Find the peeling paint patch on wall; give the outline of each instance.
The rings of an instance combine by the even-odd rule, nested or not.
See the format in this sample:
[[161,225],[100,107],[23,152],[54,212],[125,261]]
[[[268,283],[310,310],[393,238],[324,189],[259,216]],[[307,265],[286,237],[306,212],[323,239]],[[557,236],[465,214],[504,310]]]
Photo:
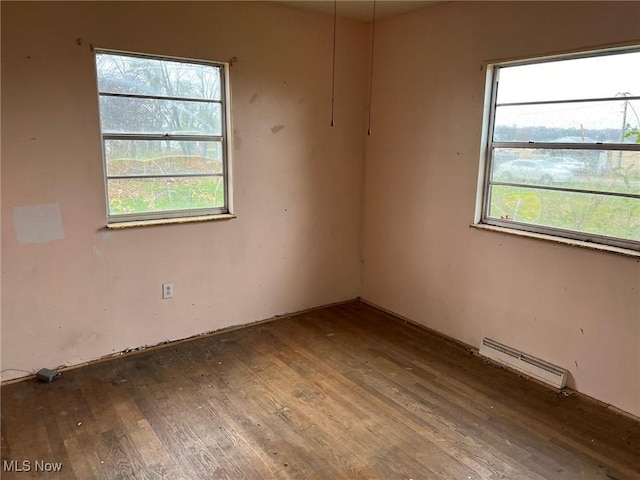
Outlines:
[[59,204],[55,203],[53,204],[48,204],[13,207],[13,214],[14,226],[19,243],[23,244],[44,243],[52,241],[64,239],[64,232],[61,213]]

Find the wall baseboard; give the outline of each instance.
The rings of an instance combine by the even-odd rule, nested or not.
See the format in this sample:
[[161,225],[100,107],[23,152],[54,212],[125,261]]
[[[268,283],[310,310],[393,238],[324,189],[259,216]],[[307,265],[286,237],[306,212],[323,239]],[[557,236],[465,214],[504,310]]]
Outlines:
[[[237,330],[254,327],[263,324],[286,318],[304,314],[321,309],[360,301],[358,297],[352,299],[330,303],[325,305],[317,306],[293,312],[278,314],[272,317],[244,324],[229,326],[216,330],[204,332],[180,339],[162,341],[156,344],[150,345],[145,345],[133,348],[129,348],[90,360],[76,364],[66,366],[62,366],[55,368],[58,372],[62,373],[92,365],[145,352],[173,346],[199,339],[205,338]],[[32,379],[36,377],[35,373],[0,382],[2,386]]]
[[[360,302],[387,314],[399,322],[409,324],[420,329],[449,343],[452,343],[469,353],[480,358],[485,358],[479,353],[479,349],[473,346],[442,333],[416,321],[403,316],[386,308],[380,306],[365,299],[358,297]],[[597,399],[577,390],[567,387],[559,389],[537,379],[523,374],[514,368],[500,364],[501,367],[516,374],[521,378],[538,384],[552,391],[563,394],[568,397],[574,396],[578,396],[618,414],[640,422],[640,417],[634,414],[621,409],[613,405]]]
[[[102,357],[77,364],[66,366],[57,370],[61,373],[96,364],[141,353],[178,345],[192,341],[242,329],[251,328],[263,324],[291,317],[302,315],[318,310],[351,303],[359,302],[386,314],[394,321],[410,325],[426,332],[448,343],[454,344],[461,350],[483,359],[477,348],[440,332],[365,299],[360,297],[332,303],[283,314],[279,314],[269,318],[245,324],[226,327],[213,331],[205,332],[181,339],[165,341],[154,345],[142,346],[113,353]],[[524,375],[520,372],[507,366],[502,367],[516,374],[523,379],[536,383],[550,390],[563,393],[567,396],[579,396],[602,407],[634,420],[640,422],[640,417],[566,386],[561,390],[554,388],[549,385],[534,378]],[[2,386],[8,385],[36,378],[34,374],[0,382]]]

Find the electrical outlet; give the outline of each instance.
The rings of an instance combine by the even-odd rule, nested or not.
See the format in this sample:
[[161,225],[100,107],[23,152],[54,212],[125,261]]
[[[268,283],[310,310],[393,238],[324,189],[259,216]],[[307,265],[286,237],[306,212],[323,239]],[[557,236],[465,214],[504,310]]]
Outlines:
[[171,282],[167,283],[163,283],[162,286],[163,290],[162,297],[164,299],[168,299],[173,298],[174,294],[174,284]]

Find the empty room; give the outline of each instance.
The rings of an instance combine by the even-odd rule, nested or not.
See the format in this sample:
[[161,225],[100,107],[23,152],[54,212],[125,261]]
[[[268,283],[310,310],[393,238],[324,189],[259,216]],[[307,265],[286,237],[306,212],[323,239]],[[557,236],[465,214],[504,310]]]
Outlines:
[[335,1],[1,1],[1,12],[1,477],[5,479],[352,479],[515,480],[640,479],[640,2]]

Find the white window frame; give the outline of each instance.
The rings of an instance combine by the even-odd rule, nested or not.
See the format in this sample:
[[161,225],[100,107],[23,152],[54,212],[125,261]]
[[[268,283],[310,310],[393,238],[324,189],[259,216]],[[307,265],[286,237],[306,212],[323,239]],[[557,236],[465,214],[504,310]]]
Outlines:
[[[495,148],[517,148],[555,150],[635,151],[640,152],[640,144],[624,143],[568,143],[546,142],[493,142],[496,107],[500,68],[506,67],[544,63],[556,60],[566,60],[607,55],[617,53],[628,53],[640,51],[640,46],[634,45],[573,53],[486,64],[485,102],[484,106],[480,155],[480,164],[478,180],[474,225],[486,225],[513,231],[513,233],[525,234],[530,233],[536,236],[547,237],[559,237],[564,243],[574,241],[583,242],[587,244],[598,244],[626,250],[640,251],[640,242],[616,237],[582,232],[489,217],[490,201],[490,185],[522,186],[523,185],[492,181],[493,153]],[[563,188],[558,186],[543,186],[535,185],[535,188],[557,191],[566,191],[635,198],[640,200],[640,191],[636,194]],[[594,100],[579,100],[557,101],[557,103],[570,103]],[[627,100],[639,100],[640,96],[626,97]],[[551,102],[523,102],[530,104],[542,104]]]
[[[209,66],[220,68],[220,100],[211,101],[211,103],[221,103],[221,135],[179,135],[171,134],[105,133],[100,122],[104,180],[106,207],[107,225],[124,225],[128,223],[137,224],[148,221],[156,222],[166,220],[171,224],[180,219],[229,218],[233,213],[232,188],[232,164],[231,160],[232,144],[229,132],[232,132],[231,119],[231,94],[229,78],[230,63],[226,62],[219,62],[180,57],[133,52],[99,48],[94,48],[94,65],[96,69],[96,84],[98,101],[102,95],[114,96],[114,94],[103,93],[99,90],[96,54],[108,54]],[[111,214],[109,209],[108,183],[110,178],[126,178],[122,176],[110,177],[107,172],[107,164],[105,152],[105,141],[109,139],[169,140],[206,141],[219,141],[222,145],[222,174],[212,176],[221,176],[223,180],[224,194],[224,205],[220,207],[193,209],[154,211],[135,213]],[[173,175],[152,175],[148,177],[131,175],[130,178],[161,178],[166,177],[177,178],[194,176],[190,175],[171,174]],[[152,96],[132,94],[118,94],[117,96],[132,98],[157,98]],[[156,97],[178,100],[192,100],[185,97]]]

